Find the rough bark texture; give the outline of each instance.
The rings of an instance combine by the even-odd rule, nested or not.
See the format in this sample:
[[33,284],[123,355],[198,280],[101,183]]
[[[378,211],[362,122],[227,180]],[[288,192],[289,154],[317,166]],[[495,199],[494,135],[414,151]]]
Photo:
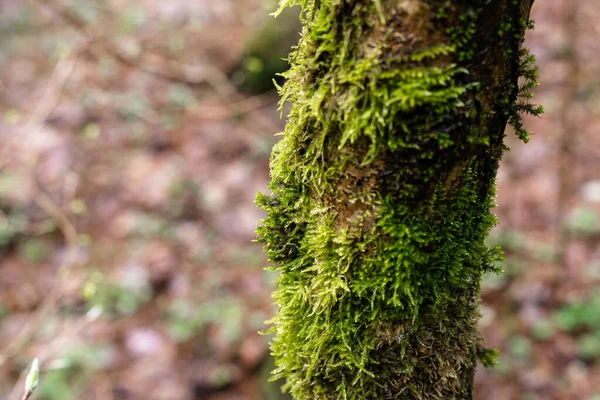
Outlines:
[[486,248],[484,240],[496,220],[490,210],[494,205],[494,180],[502,153],[505,124],[511,119],[518,135],[528,140],[518,112],[541,113],[541,109],[528,103],[529,92],[536,82],[535,62],[521,47],[532,0],[303,0],[286,0],[283,5],[302,4],[305,27],[297,49],[290,57],[292,64],[281,96],[293,103],[284,137],[273,150],[271,195],[258,195],[257,203],[269,213],[258,231],[280,276],[274,297],[280,308],[272,323],[276,335],[271,346],[277,362],[276,376],[287,378],[287,387],[296,399],[471,399],[476,361],[493,364],[494,351],[483,349],[478,331],[480,281],[483,273],[499,269],[500,251]]

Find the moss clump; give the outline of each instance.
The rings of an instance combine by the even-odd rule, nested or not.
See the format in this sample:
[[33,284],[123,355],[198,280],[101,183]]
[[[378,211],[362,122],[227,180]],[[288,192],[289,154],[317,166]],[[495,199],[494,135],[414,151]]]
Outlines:
[[523,82],[518,88],[517,100],[508,101],[508,106],[506,110],[509,119],[509,123],[513,128],[518,137],[525,142],[528,142],[532,133],[525,129],[522,114],[528,114],[534,116],[540,116],[545,112],[542,106],[531,103],[533,96],[533,91],[539,84],[539,72],[536,63],[536,58],[526,49],[522,49],[519,56],[519,75]]
[[[492,365],[494,352],[482,348],[477,326],[481,274],[496,269],[502,254],[485,246],[484,240],[496,220],[489,210],[493,207],[494,178],[504,147],[502,143],[509,105],[517,101],[517,93],[511,89],[519,74],[506,50],[519,52],[522,40],[502,41],[495,34],[500,22],[488,26],[490,13],[504,12],[522,19],[520,8],[511,1],[500,1],[488,7],[471,5],[469,1],[285,0],[284,5],[302,4],[305,27],[281,92],[282,100],[293,103],[283,139],[272,150],[270,195],[259,194],[257,204],[269,213],[257,233],[280,276],[274,297],[280,309],[272,322],[276,335],[271,347],[276,360],[275,378],[287,378],[286,388],[298,399],[470,399],[476,359]],[[483,52],[486,46],[496,46],[499,52]],[[484,40],[472,41],[479,34]]]

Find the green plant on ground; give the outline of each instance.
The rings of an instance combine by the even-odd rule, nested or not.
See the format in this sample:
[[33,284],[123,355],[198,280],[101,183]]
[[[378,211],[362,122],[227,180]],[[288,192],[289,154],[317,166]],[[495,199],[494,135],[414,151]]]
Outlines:
[[577,351],[577,355],[586,361],[594,361],[600,359],[600,291],[596,291],[582,299],[572,301],[564,305],[554,312],[553,321],[556,327],[573,335],[576,339]]
[[152,299],[152,288],[146,278],[134,276],[128,281],[121,280],[117,282],[109,280],[99,271],[93,271],[88,279],[82,287],[82,295],[86,301],[88,308],[99,307],[105,312],[126,315],[132,314]]
[[180,300],[172,303],[168,315],[169,330],[173,339],[179,342],[186,341],[198,335],[210,324],[215,325],[219,330],[219,334],[228,342],[235,342],[241,339],[243,318],[243,310],[238,298],[232,297],[220,297],[213,300],[204,302],[200,305],[184,300]]
[[90,378],[93,372],[103,368],[111,362],[114,356],[112,347],[108,347],[89,344],[82,342],[72,344],[65,349],[45,372],[39,388],[39,398],[47,400],[73,400],[78,399],[90,382]]

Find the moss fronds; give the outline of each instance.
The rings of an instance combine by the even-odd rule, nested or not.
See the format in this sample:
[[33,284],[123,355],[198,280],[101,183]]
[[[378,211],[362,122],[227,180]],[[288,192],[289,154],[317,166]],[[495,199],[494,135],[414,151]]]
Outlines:
[[[539,72],[534,55],[530,53],[528,49],[522,48],[519,52],[518,63],[518,72],[519,80],[516,98],[511,99],[506,109],[507,114],[509,118],[508,122],[513,128],[517,136],[526,143],[528,142],[532,133],[525,128],[523,122],[523,114],[527,114],[538,117],[544,113],[544,108],[540,105],[536,105],[531,102],[534,96],[533,89],[539,86]],[[534,29],[534,22],[531,20],[527,21],[521,20],[521,35],[515,35],[520,44],[524,39],[524,29]]]
[[536,58],[526,49],[522,49],[520,55],[519,71],[520,78],[523,82],[518,88],[517,100],[512,103],[509,108],[509,123],[513,128],[518,137],[527,143],[532,133],[524,127],[522,114],[527,114],[538,117],[544,113],[543,107],[532,103],[531,100],[534,96],[532,91],[539,85],[539,72],[536,63]]
[[503,150],[502,139],[506,119],[488,123],[498,114],[480,111],[486,108],[472,61],[480,52],[470,39],[480,27],[479,18],[485,12],[475,7],[457,6],[448,1],[286,0],[283,5],[301,4],[306,26],[281,90],[282,102],[293,102],[283,139],[273,148],[271,195],[258,195],[257,204],[268,212],[258,233],[279,276],[274,298],[280,309],[271,322],[275,337],[271,347],[277,363],[275,378],[287,378],[286,386],[297,399],[471,399],[472,378],[478,356],[487,365],[493,364],[493,352],[483,349],[477,329],[480,278],[484,272],[497,269],[501,253],[485,246],[484,240],[496,220],[489,210],[494,206],[494,176]]

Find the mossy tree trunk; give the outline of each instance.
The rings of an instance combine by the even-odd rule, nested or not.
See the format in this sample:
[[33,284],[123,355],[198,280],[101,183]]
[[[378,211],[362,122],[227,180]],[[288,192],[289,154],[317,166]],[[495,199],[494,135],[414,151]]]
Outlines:
[[293,103],[283,138],[273,150],[271,195],[259,195],[256,202],[269,213],[258,232],[280,277],[274,297],[280,309],[272,322],[276,335],[271,346],[277,362],[276,376],[287,378],[286,386],[296,399],[472,399],[473,377],[478,358],[486,365],[493,363],[493,352],[483,348],[476,324],[479,317],[480,279],[486,271],[499,270],[500,251],[486,247],[484,240],[496,220],[490,210],[494,205],[494,181],[501,156],[506,149],[503,140],[507,120],[513,124],[518,135],[527,141],[528,133],[523,128],[519,112],[541,113],[542,109],[527,102],[537,79],[533,58],[521,48],[533,0],[283,0],[283,5],[302,4],[304,29],[281,95]]

